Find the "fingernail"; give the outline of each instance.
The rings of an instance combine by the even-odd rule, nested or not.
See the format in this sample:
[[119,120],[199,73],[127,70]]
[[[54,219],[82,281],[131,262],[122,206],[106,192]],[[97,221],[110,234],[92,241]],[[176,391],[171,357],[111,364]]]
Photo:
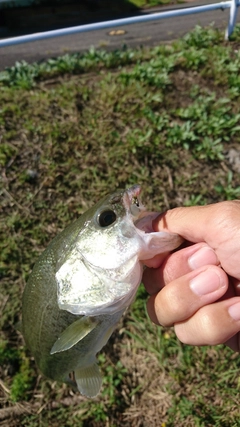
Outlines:
[[224,284],[221,277],[217,273],[217,272],[210,268],[202,272],[197,276],[193,278],[190,282],[190,287],[192,291],[196,294],[200,296],[204,295],[209,294],[219,289],[224,286]]
[[231,316],[233,320],[239,321],[240,319],[240,302],[239,302],[237,303],[236,303],[228,308],[229,315]]
[[191,256],[189,257],[188,262],[189,265],[192,270],[194,270],[203,266],[208,265],[215,265],[219,264],[218,258],[213,249],[209,247],[205,246],[201,248]]

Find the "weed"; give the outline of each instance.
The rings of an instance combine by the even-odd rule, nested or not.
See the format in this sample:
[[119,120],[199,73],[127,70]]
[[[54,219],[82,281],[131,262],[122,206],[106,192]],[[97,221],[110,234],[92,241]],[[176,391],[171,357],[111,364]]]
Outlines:
[[8,77],[8,81],[11,86],[16,80],[18,83],[18,87],[24,89],[30,89],[34,84],[35,79],[38,77],[39,73],[39,67],[38,67],[34,64],[31,66],[24,61],[20,62],[16,62],[15,66],[8,68],[7,67]]
[[206,48],[208,48],[220,43],[222,40],[222,34],[221,32],[210,27],[205,29],[198,25],[197,24],[194,31],[187,34],[183,37],[183,43],[188,47],[193,47],[197,49]]
[[221,195],[224,199],[225,200],[239,199],[240,197],[240,186],[233,186],[233,172],[231,171],[229,171],[227,175],[227,178],[225,183],[224,184],[220,183],[216,185],[215,184],[215,189],[218,194],[222,194]]
[[202,195],[200,194],[196,194],[198,195],[191,194],[189,198],[185,201],[184,206],[190,206],[201,205],[205,204],[205,202]]
[[208,60],[208,58],[205,52],[205,49],[201,49],[197,50],[195,46],[191,47],[183,53],[180,57],[181,62],[180,62],[182,66],[186,67],[188,69],[198,70],[206,64]]
[[6,142],[0,145],[0,165],[3,166],[7,165],[10,160],[14,155],[17,151],[15,147],[11,144]]
[[153,59],[145,63],[140,63],[135,66],[130,72],[126,72],[122,71],[119,76],[121,81],[123,81],[126,85],[131,84],[132,81],[139,81],[143,84],[154,86],[160,89],[164,89],[170,84],[169,73],[173,67],[175,58],[168,58],[168,60],[160,56],[159,58]]
[[29,358],[26,357],[22,351],[21,353],[21,362],[19,372],[14,375],[11,386],[10,396],[11,400],[15,402],[21,400],[27,400],[27,395],[30,396],[29,390],[30,391],[31,390],[33,383],[33,371],[30,367],[30,363]]

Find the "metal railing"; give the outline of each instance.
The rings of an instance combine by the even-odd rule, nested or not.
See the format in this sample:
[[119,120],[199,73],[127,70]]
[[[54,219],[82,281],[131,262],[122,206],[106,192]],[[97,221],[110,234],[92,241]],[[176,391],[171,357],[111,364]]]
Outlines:
[[169,11],[148,14],[146,15],[132,17],[89,24],[54,30],[19,36],[0,40],[0,48],[2,47],[41,40],[51,38],[85,32],[116,27],[126,25],[146,22],[159,20],[167,18],[178,17],[185,15],[194,14],[220,9],[223,10],[229,8],[230,10],[228,25],[225,34],[225,39],[228,39],[234,29],[236,21],[238,8],[240,4],[240,0],[231,0],[222,2],[199,6],[191,7],[186,7]]

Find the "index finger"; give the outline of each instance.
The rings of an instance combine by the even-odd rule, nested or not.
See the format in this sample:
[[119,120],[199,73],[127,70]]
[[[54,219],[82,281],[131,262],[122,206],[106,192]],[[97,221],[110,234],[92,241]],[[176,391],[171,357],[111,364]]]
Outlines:
[[195,243],[204,242],[208,244],[211,248],[215,250],[223,268],[229,274],[240,279],[240,267],[239,263],[240,249],[240,201],[236,200],[234,201],[227,201],[205,206],[182,207],[169,210],[157,217],[153,222],[153,227],[155,231],[167,231],[181,235],[186,240]]

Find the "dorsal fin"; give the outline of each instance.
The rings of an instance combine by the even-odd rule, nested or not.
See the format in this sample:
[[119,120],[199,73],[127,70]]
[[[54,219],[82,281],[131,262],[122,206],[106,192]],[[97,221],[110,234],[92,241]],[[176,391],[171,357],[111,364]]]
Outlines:
[[102,377],[98,366],[96,362],[94,364],[88,367],[82,368],[77,368],[74,373],[75,373],[75,380],[77,384],[78,389],[80,393],[86,396],[91,398],[96,397],[99,392],[101,388],[102,382]]
[[62,332],[60,336],[54,344],[51,350],[50,354],[52,354],[68,350],[71,348],[81,340],[87,335],[96,327],[99,322],[95,318],[83,316],[74,322],[70,325]]

